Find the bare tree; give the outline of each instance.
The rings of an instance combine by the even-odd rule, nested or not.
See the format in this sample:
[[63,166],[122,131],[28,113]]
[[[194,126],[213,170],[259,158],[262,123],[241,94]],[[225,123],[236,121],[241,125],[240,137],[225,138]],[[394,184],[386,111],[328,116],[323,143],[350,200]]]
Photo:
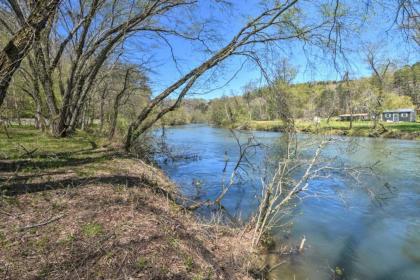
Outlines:
[[[74,2],[70,0],[66,0],[61,6],[60,11],[54,19],[47,22],[45,30],[36,37],[36,43],[28,64],[31,70],[34,84],[38,82],[45,96],[45,103],[48,109],[51,129],[54,136],[63,136],[72,132],[80,122],[80,117],[83,112],[85,104],[90,98],[97,82],[98,73],[111,57],[116,56],[124,50],[124,43],[135,34],[144,33],[149,35],[153,33],[178,35],[183,36],[178,30],[173,30],[161,24],[160,17],[179,7],[191,7],[196,1],[180,0],[140,1],[126,0],[99,0]],[[20,10],[24,10],[23,6]]]
[[[306,141],[298,141],[297,135],[293,133],[284,135],[285,145],[284,151],[274,167],[273,176],[263,184],[262,190],[259,202],[259,208],[253,223],[254,227],[253,244],[254,246],[259,244],[264,236],[269,233],[273,228],[278,227],[284,222],[284,218],[292,211],[301,200],[310,197],[319,197],[326,200],[325,194],[321,195],[315,190],[311,189],[311,180],[318,180],[327,179],[332,176],[345,178],[354,182],[356,186],[362,189],[373,199],[377,199],[379,194],[370,188],[370,186],[363,183],[364,177],[374,175],[374,166],[377,164],[362,166],[357,166],[345,164],[339,164],[336,157],[329,158],[328,156],[323,155],[323,151],[329,146],[334,145],[340,145],[341,140],[328,137]],[[299,251],[303,250],[304,243],[303,239],[299,247]]]
[[111,141],[115,134],[115,130],[117,125],[117,121],[120,104],[123,97],[126,93],[128,89],[129,80],[130,74],[130,69],[127,69],[125,75],[124,79],[123,88],[119,91],[115,97],[113,108],[113,111],[111,119],[111,125],[109,135],[108,137]]
[[[222,182],[222,189],[214,201],[213,204],[217,205],[221,205],[221,202],[225,196],[227,194],[238,178],[241,170],[244,171],[245,165],[252,166],[248,158],[250,155],[250,151],[254,151],[261,146],[261,142],[259,144],[253,136],[248,137],[245,143],[240,143],[240,138],[236,135],[235,131],[231,130],[231,133],[237,144],[239,151],[238,158],[234,164],[233,169],[231,173],[227,182],[223,179]],[[227,167],[228,163],[228,159],[226,157],[225,166],[223,171],[224,179],[226,175]]]
[[[286,135],[286,149],[285,154],[279,162],[277,167],[271,180],[263,187],[262,196],[255,225],[254,232],[253,244],[257,245],[260,241],[263,235],[267,233],[272,227],[276,225],[276,219],[279,219],[279,215],[280,211],[284,211],[284,206],[286,205],[300,193],[308,190],[308,181],[313,177],[319,175],[319,158],[322,150],[327,145],[328,141],[321,141],[310,160],[297,157],[298,151],[297,147],[298,145],[296,135],[292,133]],[[297,181],[291,176],[294,171],[303,166],[304,171],[303,175],[299,177]]]
[[353,90],[350,85],[349,74],[349,72],[346,72],[343,79],[344,80],[345,88],[345,94],[346,94],[348,98],[348,102],[350,115],[349,129],[351,130],[353,127],[353,116],[354,112],[353,99]]
[[[120,110],[120,107],[126,105],[130,98],[134,93],[137,93],[144,96],[144,93],[148,93],[149,89],[147,83],[146,77],[142,70],[137,69],[133,66],[127,65],[129,66],[123,66],[127,69],[120,69],[125,71],[123,79],[122,87],[117,92],[114,98],[110,120],[111,121],[109,134],[108,136],[109,140],[113,140],[117,126],[117,122]],[[121,76],[117,72],[115,84],[120,80]],[[137,107],[141,104],[136,104]]]
[[398,26],[404,33],[408,39],[412,40],[420,47],[420,23],[419,19],[420,17],[419,4],[417,0],[397,0],[397,9],[395,19],[394,21]]
[[387,73],[391,65],[391,61],[388,59],[385,60],[385,62],[380,60],[379,55],[375,49],[371,47],[368,50],[366,57],[367,62],[373,73],[372,85],[377,89],[377,93],[373,112],[374,116],[373,124],[373,128],[376,129],[377,125],[378,125],[383,108],[384,99],[385,79]]
[[[322,18],[316,23],[307,24],[292,16],[298,14],[303,9],[295,7],[299,1],[295,0],[290,0],[280,4],[276,1],[272,5],[265,8],[264,11],[246,23],[226,45],[215,52],[206,60],[197,67],[190,71],[156,96],[142,112],[138,116],[136,120],[130,125],[126,136],[125,145],[125,149],[129,150],[134,140],[136,139],[154,124],[158,120],[167,113],[175,109],[181,104],[183,99],[201,76],[223,62],[230,57],[235,56],[240,56],[245,57],[253,61],[260,66],[260,61],[257,55],[256,50],[259,46],[272,44],[277,45],[281,42],[295,40],[314,45],[324,46],[329,33],[331,24],[334,24],[334,18],[340,15],[335,15]],[[176,101],[172,106],[166,107],[156,112],[155,108],[165,99],[173,93],[177,93]],[[335,47],[340,47],[340,42],[336,42]],[[289,112],[284,114],[289,116]],[[335,40],[331,37],[331,41]]]

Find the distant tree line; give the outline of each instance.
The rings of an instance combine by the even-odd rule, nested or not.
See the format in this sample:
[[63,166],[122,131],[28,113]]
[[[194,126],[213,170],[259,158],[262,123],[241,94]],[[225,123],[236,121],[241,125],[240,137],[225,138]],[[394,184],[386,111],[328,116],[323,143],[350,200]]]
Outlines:
[[[396,16],[394,25],[405,32],[407,39],[418,43],[417,21],[418,13],[411,1],[380,0],[380,4],[339,0],[305,1],[294,0],[280,1],[266,1],[257,7],[258,12],[226,39],[218,35],[218,20],[210,18],[202,19],[197,1],[181,0],[41,0],[2,0],[0,4],[0,116],[6,119],[33,118],[36,127],[56,137],[67,137],[79,129],[93,129],[113,139],[117,134],[122,139],[126,150],[130,150],[134,142],[158,122],[169,124],[210,120],[215,123],[238,122],[244,119],[288,119],[294,117],[328,116],[336,112],[365,111],[375,112],[391,104],[408,106],[412,103],[418,107],[418,64],[400,69],[394,73],[395,78],[390,74],[392,69],[373,57],[370,64],[375,75],[368,79],[340,82],[294,85],[290,84],[296,71],[283,60],[273,80],[268,77],[265,63],[267,54],[277,55],[280,46],[299,45],[322,52],[336,63],[345,58],[343,34],[357,34],[352,26],[356,17],[363,23],[364,15],[355,15],[362,7],[368,10],[381,9],[385,3]],[[258,67],[269,82],[266,88],[249,88],[242,96],[221,98],[210,102],[183,100],[206,79],[229,62],[233,56]],[[140,59],[144,56],[152,57],[156,47],[166,46],[170,51],[174,64],[179,65],[173,51],[174,38],[190,43],[204,55],[200,61],[195,61],[196,66],[184,72],[180,72],[168,86],[152,94],[149,61]],[[230,1],[201,1],[223,10],[232,7]]]
[[252,120],[274,120],[279,119],[282,108],[278,106],[277,101],[279,95],[285,96],[294,118],[311,119],[315,117],[329,118],[340,114],[361,113],[374,114],[377,109],[379,94],[383,95],[383,99],[380,103],[379,110],[405,108],[413,108],[420,109],[420,88],[418,82],[420,75],[420,63],[416,63],[410,66],[405,66],[399,69],[390,70],[383,76],[383,93],[380,93],[380,89],[375,75],[366,78],[336,81],[320,81],[311,83],[289,84],[282,80],[276,80],[277,86],[275,92],[267,87],[249,87],[237,96],[226,96],[209,101],[207,116],[210,122],[219,125],[237,124]]

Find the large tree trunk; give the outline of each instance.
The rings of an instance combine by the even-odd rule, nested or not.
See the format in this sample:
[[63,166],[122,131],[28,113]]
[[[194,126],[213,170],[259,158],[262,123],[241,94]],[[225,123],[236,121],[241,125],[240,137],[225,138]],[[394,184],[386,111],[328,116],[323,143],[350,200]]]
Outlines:
[[109,140],[112,140],[115,134],[116,126],[117,126],[118,112],[118,105],[116,102],[114,105],[113,115],[111,119],[111,123],[109,135]]
[[47,22],[55,13],[60,0],[40,0],[37,1],[28,19],[25,24],[13,37],[7,44],[0,54],[0,106],[2,105],[8,89],[12,76],[19,67],[23,58],[28,52],[32,46],[35,37],[45,26]]
[[83,132],[86,128],[87,111],[88,104],[85,104],[82,109],[82,113],[80,123],[80,127]]
[[34,96],[35,110],[34,118],[35,120],[35,126],[38,130],[39,129],[44,132],[46,127],[46,123],[44,118],[42,114],[42,105],[40,96],[38,95],[39,96]]
[[44,133],[46,127],[46,123],[44,117],[42,113],[42,100],[40,92],[39,78],[39,74],[34,65],[34,60],[29,55],[28,59],[30,68],[32,73],[32,77],[31,78],[32,83],[30,86],[33,88],[28,91],[27,91],[32,98],[35,104],[35,112],[34,116],[35,122],[35,126],[37,129],[41,129]]
[[38,129],[42,129],[40,130],[44,131],[43,123],[41,117],[42,119],[41,112],[41,104],[37,101],[35,101],[36,105],[36,110],[34,115],[35,123],[35,127]]

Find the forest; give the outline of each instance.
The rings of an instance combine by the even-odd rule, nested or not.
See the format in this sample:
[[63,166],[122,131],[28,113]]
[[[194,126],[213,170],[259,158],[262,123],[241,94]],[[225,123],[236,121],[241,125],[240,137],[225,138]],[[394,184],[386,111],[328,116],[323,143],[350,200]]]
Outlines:
[[[328,132],[347,133],[360,136],[375,135],[375,128],[369,121],[359,122],[355,119],[354,124],[358,131],[345,131],[352,128],[349,122],[337,121],[339,115],[350,114],[365,114],[374,115],[376,110],[383,111],[404,108],[419,110],[420,89],[418,82],[420,75],[420,66],[418,62],[412,65],[407,65],[400,68],[390,66],[383,76],[383,89],[378,88],[377,77],[373,74],[369,77],[335,81],[317,81],[305,83],[293,83],[293,76],[297,71],[292,67],[280,69],[276,81],[276,87],[274,91],[266,86],[259,86],[251,82],[245,86],[239,93],[208,100],[204,99],[185,99],[184,105],[172,112],[162,119],[161,125],[179,125],[193,123],[207,123],[222,127],[227,127],[256,130],[282,130],[283,125],[281,113],[283,105],[278,103],[277,95],[281,94],[286,97],[288,107],[297,127],[305,132],[322,133],[315,129],[313,120],[317,118],[321,121],[324,131],[328,128]],[[396,138],[405,137],[415,137],[419,128],[417,123],[393,125],[384,123],[388,128],[395,132],[386,136]],[[382,68],[386,66],[382,64],[375,67]]]
[[[278,80],[280,90],[286,96],[294,118],[299,119],[312,119],[317,116],[323,118],[329,118],[348,113],[374,113],[379,88],[375,87],[375,76],[356,80],[332,82],[317,82],[301,84],[291,84],[287,81]],[[211,101],[209,105],[210,119],[214,124],[239,123],[248,120],[275,120],[281,118],[279,114],[280,110],[276,105],[276,97],[266,88],[253,88],[251,84],[242,95],[235,97],[224,97],[220,99]],[[411,66],[407,66],[389,73],[385,77],[383,98],[381,110],[400,108],[419,108],[419,88],[417,80],[420,76],[420,62]]]
[[[379,279],[386,274],[397,280],[399,271],[407,279],[420,272],[417,253],[411,251],[419,245],[410,212],[399,221],[398,233],[386,227],[383,243],[402,244],[395,256],[398,267],[388,272],[372,263],[369,270],[353,256],[363,240],[344,245],[337,259],[331,252],[338,249],[320,245],[321,227],[327,234],[335,234],[334,207],[347,207],[341,192],[352,189],[348,202],[364,208],[357,194],[376,205],[418,207],[396,194],[398,190],[417,198],[419,158],[417,147],[420,139],[420,41],[419,2],[410,0],[261,0],[0,0],[0,279],[307,279],[313,271],[315,279]],[[418,114],[412,121],[385,121],[384,112],[401,109]],[[338,200],[331,205],[326,199],[321,210],[305,204],[306,197],[329,197]],[[398,165],[387,166],[393,150],[406,159]],[[320,217],[316,222],[329,221],[322,225],[306,227],[322,210],[329,215],[328,219]],[[340,240],[366,235],[354,224],[348,231],[355,235]],[[356,147],[369,156],[360,163],[357,154]],[[344,211],[341,218],[353,221],[358,218]],[[366,114],[370,120],[352,119],[359,114]],[[311,216],[297,215],[306,206]],[[350,115],[350,121],[339,121],[339,115]],[[313,257],[317,247],[325,255]],[[346,152],[330,152],[334,147]],[[376,240],[366,238],[373,247]],[[387,143],[385,138],[398,138]]]

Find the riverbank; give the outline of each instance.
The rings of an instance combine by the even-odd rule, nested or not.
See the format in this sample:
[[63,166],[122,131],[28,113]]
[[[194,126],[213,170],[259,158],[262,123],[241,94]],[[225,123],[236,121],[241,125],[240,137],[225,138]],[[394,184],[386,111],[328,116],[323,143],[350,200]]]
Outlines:
[[191,212],[178,203],[180,196],[176,187],[160,170],[142,161],[122,153],[118,147],[108,144],[103,140],[80,133],[70,138],[60,139],[49,137],[32,128],[8,128],[8,135],[0,132],[0,274],[3,279],[116,279],[133,277],[137,279],[252,279],[249,274],[250,264],[255,265],[255,255],[250,250],[250,234],[245,229],[233,228],[216,223],[208,223],[200,220]]
[[[384,126],[379,125],[374,131],[372,128],[372,122],[366,121],[357,121],[353,122],[353,127],[349,130],[350,123],[345,121],[338,121],[332,120],[328,122],[324,120],[317,124],[313,122],[301,120],[297,120],[295,124],[298,131],[306,133],[319,134],[339,135],[346,136],[375,137],[390,138],[413,140],[420,140],[420,122],[410,123],[411,122],[391,123],[380,123]],[[245,123],[237,124],[232,125],[234,128],[246,130],[269,131],[282,131],[284,127],[282,121],[278,120],[272,121],[249,121]]]

